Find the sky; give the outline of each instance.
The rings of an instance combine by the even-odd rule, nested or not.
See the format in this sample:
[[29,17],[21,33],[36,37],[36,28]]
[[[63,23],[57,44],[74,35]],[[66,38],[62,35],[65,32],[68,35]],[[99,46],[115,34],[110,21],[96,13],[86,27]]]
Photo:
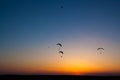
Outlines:
[[[81,75],[90,74],[88,75],[95,74],[111,74],[120,75],[120,50],[119,52],[120,46],[120,0],[0,0],[0,74],[51,74],[55,75],[56,74],[66,74]],[[58,46],[56,45],[59,41],[63,45],[62,49],[64,53],[63,58],[60,57],[60,53],[58,53]],[[100,54],[101,50],[97,51],[99,47],[105,48],[102,50],[102,54]],[[63,8],[60,7],[63,6]]]

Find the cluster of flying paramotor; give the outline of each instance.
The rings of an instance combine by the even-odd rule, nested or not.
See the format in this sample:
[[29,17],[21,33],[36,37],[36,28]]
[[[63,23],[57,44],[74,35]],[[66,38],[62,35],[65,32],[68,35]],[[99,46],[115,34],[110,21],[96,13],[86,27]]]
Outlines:
[[61,59],[62,58],[64,53],[61,49],[62,49],[62,44],[60,43],[55,44],[58,46],[58,53],[62,54],[61,55]]
[[[58,53],[62,54],[61,55],[61,59],[62,58],[64,53],[62,49],[63,45],[60,43],[55,44],[58,46]],[[104,48],[100,47],[96,49],[98,50],[97,51],[101,53],[99,54],[102,54],[104,50]],[[64,8],[63,5],[63,1],[61,1],[62,3],[60,7],[60,8]],[[48,46],[48,48],[49,48],[49,47]]]
[[[61,43],[57,43],[56,45],[58,46],[58,53],[62,54],[61,55],[61,59],[63,56],[64,52],[61,50],[63,46],[62,45]],[[102,54],[104,50],[104,48],[100,47],[96,49],[98,50],[97,51],[101,52],[99,53]]]

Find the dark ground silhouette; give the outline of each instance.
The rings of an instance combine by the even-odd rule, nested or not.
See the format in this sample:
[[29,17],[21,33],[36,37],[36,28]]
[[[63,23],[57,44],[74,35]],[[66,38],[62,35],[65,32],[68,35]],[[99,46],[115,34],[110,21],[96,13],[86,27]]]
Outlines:
[[106,80],[120,80],[120,76],[91,76],[87,75],[83,76],[77,75],[0,75],[0,80],[87,80],[85,79],[90,80],[101,80],[105,79]]

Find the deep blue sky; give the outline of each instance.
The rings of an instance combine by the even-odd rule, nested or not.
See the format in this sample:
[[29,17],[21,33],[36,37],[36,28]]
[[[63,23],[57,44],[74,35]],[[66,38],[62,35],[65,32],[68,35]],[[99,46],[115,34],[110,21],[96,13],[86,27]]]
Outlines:
[[[106,37],[111,38],[116,40],[120,40],[120,35],[119,37],[120,31],[120,1],[118,0],[1,0],[0,3],[0,31],[1,40],[0,43],[1,43],[5,46],[11,45],[25,44],[29,43],[30,44],[43,43],[46,41],[50,40],[59,39],[58,40],[65,37],[73,37],[83,35],[81,36],[88,35],[92,35]],[[59,8],[62,4],[64,8]]]
[[[120,66],[120,64],[118,65],[119,61],[119,56],[120,56],[119,52],[120,44],[120,0],[0,0],[0,48],[1,52],[0,53],[0,57],[1,61],[6,59],[6,64],[11,62],[8,62],[13,59],[17,60],[17,57],[21,59],[22,58],[16,55],[20,55],[26,60],[26,57],[23,57],[23,55],[18,51],[17,53],[13,52],[9,52],[19,49],[21,50],[24,49],[38,48],[39,50],[44,51],[39,53],[41,59],[41,55],[48,55],[50,54],[48,49],[49,45],[51,50],[52,45],[55,49],[55,44],[58,42],[62,42],[65,46],[70,46],[63,49],[66,50],[71,50],[70,54],[76,57],[78,56],[72,53],[76,53],[74,51],[80,55],[82,55],[78,52],[83,50],[84,56],[89,54],[89,52],[84,52],[91,49],[91,46],[95,46],[95,51],[97,47],[101,46],[105,46],[106,51],[110,50],[111,57],[108,56],[108,54],[104,57],[106,58],[110,58],[111,61],[117,65]],[[81,46],[82,47],[77,47],[76,45],[79,45],[80,42],[84,44],[79,46]],[[72,43],[70,45],[74,45],[74,43],[76,47],[71,47],[68,43]],[[10,56],[10,54],[14,56],[14,58],[12,57],[8,57],[8,53]],[[29,53],[22,52],[24,53],[27,57]],[[90,59],[94,59],[94,55],[90,57]],[[88,59],[89,62],[89,58],[84,57],[84,60]],[[106,63],[111,63],[108,61],[106,60]],[[0,64],[5,63],[4,61],[0,63]],[[101,60],[101,65],[103,58],[99,60]],[[55,57],[54,55],[55,54],[51,55]],[[56,50],[54,49],[50,51]],[[34,55],[30,55],[31,57]],[[28,60],[31,59],[30,57]],[[63,6],[63,8],[60,7]],[[98,43],[98,45],[95,44]],[[39,58],[34,58],[37,59]],[[95,62],[98,63],[100,62]]]

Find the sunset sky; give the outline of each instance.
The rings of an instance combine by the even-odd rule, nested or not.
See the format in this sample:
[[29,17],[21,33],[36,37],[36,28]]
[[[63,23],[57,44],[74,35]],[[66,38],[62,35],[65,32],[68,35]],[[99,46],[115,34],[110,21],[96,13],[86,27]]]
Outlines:
[[[0,74],[54,74],[52,75],[59,74],[82,75],[90,75],[94,74],[99,75],[109,74],[120,75],[120,0],[0,0]],[[62,49],[64,52],[63,59],[58,52],[58,46],[55,44],[59,43],[57,42],[62,43],[63,47]],[[102,51],[102,54],[96,49],[100,47],[106,49]],[[60,7],[63,6],[63,8]]]

